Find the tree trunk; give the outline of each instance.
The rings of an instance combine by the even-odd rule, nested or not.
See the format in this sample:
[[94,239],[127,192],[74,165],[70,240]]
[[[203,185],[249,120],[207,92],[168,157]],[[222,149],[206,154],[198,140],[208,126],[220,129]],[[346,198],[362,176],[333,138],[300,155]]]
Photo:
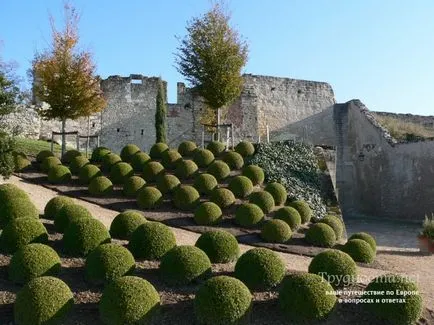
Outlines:
[[66,123],[66,118],[63,118],[62,120],[62,124],[61,128],[62,136],[61,155],[63,156],[66,150],[66,137],[65,133]]
[[88,129],[87,133],[86,146],[86,158],[88,158],[88,154],[90,142],[90,116],[88,116]]
[[221,111],[219,107],[217,110],[217,141],[220,141],[220,126],[219,128],[221,121],[220,121],[221,119]]

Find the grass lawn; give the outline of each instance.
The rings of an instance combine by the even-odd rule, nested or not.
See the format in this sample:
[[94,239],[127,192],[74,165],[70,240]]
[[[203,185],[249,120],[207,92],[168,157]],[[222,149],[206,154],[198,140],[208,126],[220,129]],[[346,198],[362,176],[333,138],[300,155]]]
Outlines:
[[398,118],[386,116],[381,116],[377,114],[374,114],[375,118],[381,125],[387,129],[394,138],[398,140],[413,141],[420,139],[429,139],[434,138],[434,129],[426,127],[423,125],[415,123],[405,121]]
[[[51,150],[51,143],[46,141],[18,137],[15,138],[16,142],[16,151],[21,152],[29,156],[35,157],[40,151],[45,150]],[[60,156],[61,150],[61,146],[57,144],[54,144],[54,152],[56,156]],[[67,150],[73,149],[75,148],[67,147]]]

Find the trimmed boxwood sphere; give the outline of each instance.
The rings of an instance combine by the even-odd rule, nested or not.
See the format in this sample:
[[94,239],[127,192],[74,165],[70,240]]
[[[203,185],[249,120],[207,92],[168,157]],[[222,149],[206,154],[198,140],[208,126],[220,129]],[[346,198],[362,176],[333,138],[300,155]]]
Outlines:
[[228,187],[233,193],[236,197],[240,198],[244,198],[251,194],[253,190],[253,185],[250,179],[245,176],[235,176],[229,183]]
[[137,197],[137,202],[138,206],[142,209],[153,209],[159,207],[163,201],[163,196],[161,192],[155,187],[149,186],[145,186],[138,192]]
[[42,163],[43,160],[48,157],[54,157],[54,155],[51,151],[47,150],[42,150],[44,151],[40,151],[37,155],[36,159],[38,163]]
[[283,280],[279,292],[278,301],[281,309],[286,318],[290,320],[305,321],[320,320],[326,318],[334,308],[337,300],[335,295],[329,294],[333,291],[333,287],[319,275],[307,273],[301,274],[291,274],[286,276]]
[[264,213],[268,213],[272,211],[275,205],[273,196],[268,192],[264,191],[259,191],[257,192],[253,192],[249,197],[249,202],[255,204],[261,208]]
[[276,207],[285,203],[287,199],[287,192],[285,188],[282,184],[275,182],[271,183],[270,183],[265,186],[264,190],[268,192],[273,196]]
[[90,164],[90,162],[85,156],[81,155],[72,159],[69,165],[70,170],[73,175],[78,175],[80,169],[88,164]]
[[74,200],[70,197],[64,196],[59,195],[49,200],[49,201],[46,205],[44,211],[44,217],[45,219],[54,220],[55,216],[59,213],[63,206],[69,204],[74,204]]
[[235,278],[227,276],[217,276],[206,281],[199,289],[196,294],[194,301],[194,310],[198,324],[232,325],[248,323],[250,316],[252,301],[252,296],[248,288],[242,282]]
[[68,167],[62,165],[58,165],[53,167],[48,171],[48,180],[50,183],[57,184],[65,183],[71,180],[72,175],[71,172]]
[[202,234],[198,239],[194,245],[198,247],[206,253],[212,263],[229,263],[235,261],[238,257],[240,253],[239,245],[235,236],[228,232],[223,230],[215,230],[211,231],[208,231]]
[[220,181],[226,178],[230,175],[230,169],[228,165],[224,162],[220,160],[216,160],[211,164],[210,164],[207,170],[207,173],[211,174],[219,181]]
[[312,225],[307,231],[305,235],[305,240],[310,244],[315,246],[326,247],[333,247],[336,242],[336,236],[334,230],[329,225],[322,223],[318,223]]
[[196,149],[197,149],[197,145],[194,142],[190,141],[185,141],[181,143],[180,144],[178,147],[178,152],[184,157],[191,157]]
[[100,177],[95,177],[90,183],[88,187],[89,193],[95,196],[105,196],[113,192],[113,185],[109,178],[108,178],[104,176],[98,176]]
[[176,168],[177,164],[182,158],[181,154],[177,151],[172,149],[169,149],[162,153],[161,158],[162,156],[161,161],[162,165],[167,169],[171,170]]
[[193,186],[187,185],[180,185],[175,189],[174,193],[173,202],[176,207],[182,210],[191,210],[193,209],[199,204],[200,200],[200,196],[198,192]]
[[198,169],[198,167],[194,161],[190,160],[179,160],[177,164],[175,171],[175,175],[181,179],[187,179],[192,177],[197,173]]
[[130,240],[128,244],[128,248],[136,258],[142,258],[148,260],[158,260],[176,245],[176,239],[171,229],[167,226],[158,222],[147,222],[138,226],[135,231],[131,235]]
[[259,223],[263,220],[264,216],[264,214],[260,207],[255,204],[251,203],[242,203],[237,209],[235,213],[235,219],[238,224],[245,227],[251,227],[258,224]]
[[[380,276],[372,280],[364,290],[369,291],[384,292],[374,297],[379,300],[378,302],[363,305],[366,309],[380,319],[385,321],[389,324],[401,325],[408,324],[413,324],[418,320],[421,315],[423,307],[423,300],[419,293],[419,289],[416,283],[410,281],[407,277],[403,277],[399,275],[388,273]],[[384,299],[397,299],[404,301],[401,303],[380,302]],[[405,297],[403,293],[409,293],[409,292],[418,294],[407,294]],[[384,294],[387,292],[393,292],[392,295]]]
[[376,250],[376,242],[373,236],[365,232],[360,232],[351,235],[348,240],[357,239],[361,239],[365,241],[370,245],[374,252],[375,254]]
[[136,145],[132,144],[127,144],[121,151],[120,156],[122,160],[123,161],[130,163],[132,158],[136,153],[140,152],[140,148]]
[[167,174],[166,175],[162,175],[158,176],[156,183],[158,189],[164,194],[168,193],[172,193],[181,183],[177,177],[173,175]]
[[69,150],[65,152],[61,159],[65,164],[70,164],[71,162],[74,158],[82,155],[79,151],[72,149],[74,150]]
[[110,235],[114,238],[124,240],[128,240],[133,232],[137,229],[137,227],[146,222],[147,222],[146,218],[138,211],[131,210],[127,210],[117,215],[113,220],[110,226]]
[[153,318],[158,311],[160,306],[160,298],[158,293],[151,283],[139,277],[133,276],[124,276],[108,284],[104,289],[99,305],[99,310],[100,316],[104,324],[111,325],[142,324],[150,324]]
[[46,245],[38,243],[32,243],[22,247],[15,252],[10,261],[9,268],[9,279],[14,282],[22,284],[27,282],[36,277],[52,275],[55,276],[60,272],[61,266],[61,261],[55,250]]
[[236,278],[240,279],[246,286],[253,290],[267,290],[278,285],[281,281],[285,274],[285,265],[283,261],[277,253],[267,248],[253,248],[243,254],[238,260],[235,266],[234,274]]
[[262,227],[261,232],[261,237],[264,241],[274,243],[284,243],[288,241],[292,237],[292,233],[291,229],[287,223],[282,220],[275,219],[265,221]]
[[236,170],[241,169],[244,165],[244,160],[242,156],[238,153],[233,151],[228,151],[223,157],[223,161],[226,162],[231,170]]
[[366,263],[368,264],[373,262],[375,258],[375,253],[370,245],[365,241],[361,239],[352,239],[347,241],[347,243],[343,246],[342,250],[348,254],[352,257],[354,261],[359,262]]
[[3,227],[11,220],[22,217],[28,217],[38,219],[39,217],[39,211],[31,201],[27,193],[22,190],[16,186],[12,184],[2,184],[0,187],[0,228]]
[[109,153],[103,157],[101,168],[105,171],[108,172],[110,172],[111,168],[116,164],[122,161],[121,157],[118,155],[114,153]]
[[214,155],[210,150],[204,149],[198,149],[200,148],[196,149],[193,155],[193,158],[194,162],[199,166],[197,167],[205,168],[209,166],[215,159]]
[[13,152],[14,164],[15,167],[13,171],[20,172],[24,170],[29,166],[31,165],[31,163],[28,159],[28,158],[24,153],[20,152]]
[[294,231],[300,227],[301,223],[301,217],[299,213],[295,208],[288,206],[284,206],[277,210],[274,214],[273,218],[282,220],[286,222],[290,227],[292,231]]
[[200,174],[195,177],[194,186],[198,191],[200,193],[204,194],[208,194],[218,187],[218,183],[216,179],[213,175],[204,173]]
[[150,157],[153,159],[161,159],[162,157],[162,153],[170,149],[169,148],[166,143],[157,143],[153,145],[150,150]]
[[163,174],[165,170],[162,164],[158,162],[154,161],[149,161],[151,162],[146,163],[143,168],[143,173],[142,175],[144,180],[148,182],[155,182],[158,176]]
[[253,185],[260,185],[264,182],[265,176],[263,169],[256,165],[248,165],[250,166],[245,166],[242,171],[242,175],[247,177],[252,181]]
[[67,284],[55,277],[49,276],[44,276],[35,278],[28,282],[17,294],[14,306],[14,320],[16,324],[23,325],[37,325],[60,324],[72,307],[74,303],[73,294]]
[[206,149],[210,150],[214,155],[214,156],[218,156],[224,152],[226,148],[226,145],[223,143],[219,141],[212,141],[207,145]]
[[251,142],[247,141],[241,141],[236,145],[235,150],[238,153],[242,156],[245,157],[251,156],[255,153],[255,149],[253,144]]
[[161,258],[160,268],[159,268],[163,281],[170,285],[185,285],[192,282],[205,279],[211,275],[211,262],[207,255],[200,248],[193,246],[183,245],[181,246],[176,246]]
[[69,255],[76,256],[87,256],[89,253],[100,245],[111,241],[110,235],[103,223],[96,219],[90,218],[81,218],[69,224],[64,233],[63,241],[65,250]]
[[62,165],[61,161],[56,157],[52,156],[48,157],[45,157],[40,166],[41,171],[45,172],[43,173],[48,173],[48,172],[51,168],[55,166]]
[[54,221],[55,230],[58,232],[63,233],[69,224],[74,221],[83,218],[92,218],[91,213],[84,207],[80,205],[76,204],[68,204],[63,206],[55,216]]
[[204,202],[199,205],[199,206],[195,211],[194,215],[194,219],[197,224],[200,225],[213,225],[219,223],[222,219],[222,212],[219,206],[216,204],[212,202]]
[[89,253],[86,259],[85,266],[85,276],[87,281],[94,284],[101,284],[110,282],[123,276],[131,274],[135,269],[135,261],[133,256],[128,249],[118,244],[108,243],[99,246]]
[[151,159],[149,155],[147,153],[143,152],[139,152],[132,156],[131,160],[131,164],[133,168],[136,172],[142,172],[145,164],[149,162]]
[[125,162],[120,162],[116,164],[110,169],[110,177],[111,181],[115,184],[123,184],[127,178],[128,178],[134,175],[134,171],[130,164],[129,164]]
[[142,178],[138,176],[132,176],[128,178],[127,178],[123,186],[123,194],[128,197],[136,197],[138,193],[138,191],[144,187],[146,183],[146,181]]
[[212,192],[210,196],[210,201],[214,202],[216,204],[221,208],[226,208],[234,204],[236,200],[235,196],[234,195],[229,189],[223,188],[218,188],[213,191]]
[[0,246],[2,250],[6,253],[13,253],[22,247],[28,244],[33,243],[46,243],[48,240],[48,234],[46,229],[42,223],[38,219],[26,217],[21,218],[17,218],[10,221],[4,228],[0,235]]
[[342,237],[343,231],[343,224],[341,220],[338,217],[330,215],[323,218],[318,222],[323,223],[324,223],[330,226],[334,230],[336,237],[337,241],[338,240]]
[[80,169],[78,174],[80,183],[85,184],[89,184],[92,179],[99,176],[102,176],[102,173],[100,169],[96,166],[91,164],[87,164]]
[[318,254],[312,259],[308,269],[310,274],[311,273],[317,274],[321,276],[335,288],[339,288],[353,283],[357,281],[357,266],[351,256],[339,250],[331,249],[322,252]]
[[294,208],[299,212],[301,219],[302,224],[309,222],[312,217],[312,211],[309,205],[306,201],[300,200],[295,200],[297,201],[290,202],[288,205]]
[[98,147],[94,150],[93,150],[91,158],[91,161],[95,163],[99,163],[103,161],[104,156],[108,155],[107,154],[111,153],[110,149],[109,149],[105,147]]

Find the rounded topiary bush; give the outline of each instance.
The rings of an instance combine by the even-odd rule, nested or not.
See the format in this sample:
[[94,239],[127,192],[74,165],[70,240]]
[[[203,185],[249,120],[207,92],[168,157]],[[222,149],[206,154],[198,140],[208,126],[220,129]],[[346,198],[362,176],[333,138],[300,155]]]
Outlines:
[[221,208],[226,208],[234,204],[236,200],[235,196],[234,195],[229,189],[223,188],[218,188],[214,190],[213,190],[210,196],[210,201],[214,202],[216,204]]
[[253,192],[249,197],[249,202],[255,204],[261,208],[264,213],[268,213],[272,211],[275,206],[274,198],[273,197],[269,192],[263,191],[259,191],[257,192]]
[[299,212],[301,219],[302,224],[309,222],[312,217],[312,211],[308,203],[302,200],[295,200],[297,201],[290,202],[289,205],[290,206],[294,208]]
[[217,276],[206,281],[199,289],[196,294],[194,301],[194,310],[198,324],[232,325],[248,323],[250,316],[252,301],[252,296],[248,288],[242,282],[235,278],[227,276]]
[[136,197],[139,191],[146,185],[146,181],[142,178],[138,176],[131,176],[125,180],[123,187],[123,194],[128,197]]
[[206,149],[210,150],[214,155],[214,156],[218,156],[224,152],[226,148],[226,145],[223,143],[219,141],[212,141],[207,145]]
[[284,243],[288,241],[292,237],[292,233],[291,229],[287,223],[282,220],[276,219],[268,220],[263,224],[261,231],[261,237],[264,241],[274,243]]
[[46,229],[42,223],[38,219],[26,217],[21,218],[17,218],[10,221],[8,223],[4,228],[0,235],[0,246],[2,251],[6,253],[13,253],[24,246],[31,243],[46,243],[48,240],[48,234]]
[[158,176],[163,174],[165,170],[162,164],[158,162],[154,161],[150,161],[144,165],[143,170],[142,176],[146,182],[155,182]]
[[122,160],[120,156],[114,153],[109,153],[103,157],[101,168],[106,172],[110,172],[111,168],[116,164],[121,162]]
[[172,149],[164,151],[161,156],[162,157],[161,160],[162,165],[167,169],[171,170],[176,168],[177,164],[182,158],[181,154],[177,151]]
[[194,162],[199,166],[197,167],[205,168],[209,166],[215,159],[214,155],[210,150],[204,149],[198,149],[200,148],[196,149],[193,155],[193,158]]
[[288,206],[284,206],[276,211],[273,216],[275,219],[279,219],[285,221],[290,227],[292,231],[294,231],[300,227],[301,223],[301,217],[299,213],[295,208]]
[[65,153],[62,157],[62,162],[66,164],[70,164],[74,158],[82,155],[79,151],[72,149],[74,150],[69,150],[65,152]]
[[10,184],[4,184],[0,186],[0,228],[5,226],[12,220],[18,218],[27,217],[37,219],[39,218],[39,211],[31,201],[26,193],[14,185]]
[[139,152],[132,156],[131,160],[131,164],[133,168],[136,172],[142,172],[145,164],[149,162],[150,162],[151,158],[150,157],[147,153],[143,152]]
[[141,151],[139,147],[136,145],[132,144],[128,144],[122,148],[120,155],[122,161],[127,162],[131,162],[133,156],[137,153]]
[[191,157],[196,149],[197,149],[197,145],[194,142],[190,141],[185,141],[181,143],[180,144],[178,147],[178,152],[184,157]]
[[90,164],[90,162],[85,156],[81,155],[72,159],[69,165],[70,170],[73,175],[78,175],[79,172],[81,168],[89,164]]
[[44,217],[45,219],[54,220],[56,215],[60,212],[64,205],[73,204],[74,204],[74,200],[70,197],[64,196],[59,195],[49,200],[45,207],[44,212]]
[[299,274],[290,274],[283,279],[279,292],[278,300],[280,308],[287,319],[299,321],[307,321],[320,320],[326,318],[334,308],[337,300],[335,295],[329,293],[334,291],[332,286],[320,276],[315,274],[305,273]]
[[180,185],[175,189],[174,193],[173,202],[176,207],[182,210],[191,210],[195,208],[199,203],[200,201],[200,197],[199,193],[193,186],[187,185]]
[[170,149],[169,148],[166,143],[157,143],[153,145],[150,150],[150,157],[153,159],[161,159],[162,157],[162,153]]
[[49,170],[54,167],[60,165],[62,165],[61,161],[56,157],[52,156],[48,157],[45,157],[40,166],[41,171],[45,172],[43,173],[48,173]]
[[127,248],[117,244],[108,243],[99,246],[89,253],[85,262],[85,277],[88,282],[95,284],[101,284],[110,282],[123,276],[131,274],[135,268],[135,261],[133,256]]
[[23,171],[24,170],[29,166],[31,165],[31,163],[27,156],[24,153],[20,152],[13,152],[14,166],[15,166],[14,171],[19,172]]
[[326,247],[333,247],[336,242],[336,236],[334,231],[329,225],[321,223],[317,223],[312,225],[307,231],[305,235],[305,240],[310,244],[315,246]]
[[252,156],[255,152],[255,150],[254,146],[251,142],[247,141],[242,141],[238,143],[235,148],[235,151],[244,157]]
[[168,193],[172,193],[181,183],[179,179],[175,176],[173,175],[168,174],[164,175],[160,175],[157,179],[156,184],[158,189],[164,194]]
[[69,182],[71,180],[72,174],[68,167],[62,165],[58,165],[53,167],[48,171],[48,181],[51,183],[56,184],[60,184]]
[[109,149],[105,147],[98,147],[94,150],[93,151],[91,157],[91,161],[95,163],[101,163],[103,160],[104,156],[109,155],[107,154],[111,153],[110,149]]
[[110,177],[111,181],[115,184],[123,184],[127,178],[128,178],[134,175],[134,171],[131,165],[125,162],[120,162],[116,164],[110,169]]
[[176,245],[176,239],[171,229],[167,226],[158,222],[147,222],[138,226],[135,231],[131,235],[130,240],[128,244],[128,248],[136,258],[142,258],[148,260],[158,260]]
[[91,195],[98,196],[105,196],[113,192],[113,184],[110,180],[110,179],[104,176],[100,176],[92,179],[88,187],[89,192]]
[[347,243],[343,246],[342,250],[353,258],[354,261],[359,262],[366,263],[368,264],[373,262],[375,258],[375,253],[370,245],[365,241],[361,239],[352,239],[347,241]]
[[70,223],[82,218],[92,218],[91,213],[84,207],[80,205],[76,204],[65,204],[59,211],[55,216],[54,221],[55,230],[58,232],[63,233]]
[[244,165],[244,160],[242,156],[238,153],[234,151],[228,151],[223,157],[223,161],[226,162],[231,170],[236,170],[241,169]]
[[137,203],[140,208],[145,209],[153,209],[159,207],[163,201],[163,196],[161,192],[155,187],[149,186],[145,186],[138,192],[137,197]]
[[112,237],[117,239],[128,240],[133,232],[137,229],[137,227],[146,222],[147,222],[146,218],[138,211],[131,210],[127,210],[117,215],[113,220],[110,226],[110,234]]
[[51,151],[47,150],[42,150],[44,151],[40,151],[37,155],[36,159],[38,163],[42,163],[45,158],[50,157],[54,157],[54,155]]
[[212,164],[210,164],[206,172],[212,175],[219,181],[220,181],[226,178],[230,175],[230,169],[228,165],[224,162],[219,160],[215,160]]
[[235,176],[229,183],[228,187],[233,193],[236,197],[240,198],[244,198],[251,194],[253,190],[253,185],[250,179],[245,176]]
[[183,245],[181,246],[176,246],[169,251],[162,257],[159,270],[163,280],[170,285],[185,285],[195,281],[202,280],[211,275],[211,262],[207,255],[200,248],[193,246]]
[[87,164],[80,169],[78,174],[80,183],[85,184],[89,184],[92,179],[99,176],[102,176],[102,173],[100,169],[96,166],[91,164]]
[[342,237],[343,231],[343,224],[341,220],[338,217],[330,215],[323,218],[318,222],[323,223],[324,223],[330,226],[334,230],[336,237],[337,241],[338,240]]
[[[407,277],[403,277],[399,275],[388,273],[380,276],[372,280],[365,289],[367,291],[374,291],[379,293],[374,297],[378,302],[363,305],[366,309],[380,319],[388,323],[398,325],[413,324],[418,320],[422,313],[423,307],[423,300],[419,293],[419,289],[417,285]],[[400,302],[391,303],[395,299]],[[386,294],[386,292],[391,293],[393,294]]]
[[175,175],[179,177],[181,179],[187,179],[192,177],[197,173],[198,169],[198,167],[194,161],[190,160],[179,160],[177,164],[175,171]]
[[250,166],[245,166],[242,171],[242,175],[247,177],[252,181],[253,185],[260,185],[264,182],[265,176],[263,169],[258,166],[254,165],[248,165]]
[[351,235],[348,240],[357,239],[361,239],[365,241],[370,245],[374,252],[375,254],[376,250],[376,242],[373,236],[365,232],[360,232]]
[[195,210],[194,217],[195,222],[199,225],[213,225],[219,223],[222,219],[222,212],[219,206],[216,204],[212,202],[205,202],[200,204],[198,208]]
[[275,205],[279,206],[285,203],[287,199],[287,192],[284,186],[281,184],[277,182],[274,182],[267,184],[264,189],[266,191],[272,195],[274,199]]
[[209,194],[215,189],[218,187],[218,183],[216,179],[213,175],[204,173],[200,174],[195,177],[194,186],[198,191],[200,193],[205,194]]
[[334,249],[330,249],[317,254],[312,260],[309,266],[309,273],[319,274],[335,288],[346,286],[351,284],[357,282],[357,266],[351,256],[339,250]]
[[17,294],[14,306],[14,320],[16,324],[23,325],[37,325],[60,324],[72,307],[74,303],[73,298],[73,294],[67,284],[57,278],[50,276],[44,276],[35,278],[28,282]]
[[223,230],[216,230],[212,231],[208,231],[202,234],[198,239],[195,244],[199,248],[206,253],[212,263],[229,263],[235,261],[238,257],[240,253],[239,245],[235,236],[228,232]]
[[251,203],[242,203],[237,209],[235,213],[235,219],[238,224],[245,227],[251,227],[258,224],[259,223],[263,220],[264,216],[264,214],[261,208],[255,204]]
[[285,264],[276,252],[266,248],[252,248],[241,256],[236,263],[234,273],[235,277],[241,280],[248,287],[253,290],[267,290],[278,285],[281,281],[285,274]]
[[100,245],[111,241],[110,235],[103,223],[96,219],[90,218],[81,218],[69,224],[64,233],[63,240],[65,252],[72,256],[87,256],[89,253]]
[[153,318],[158,312],[160,304],[160,298],[158,293],[151,283],[139,277],[133,276],[125,276],[115,280],[107,285],[104,289],[99,305],[99,309],[100,317],[105,324],[110,325],[143,324],[150,324]]

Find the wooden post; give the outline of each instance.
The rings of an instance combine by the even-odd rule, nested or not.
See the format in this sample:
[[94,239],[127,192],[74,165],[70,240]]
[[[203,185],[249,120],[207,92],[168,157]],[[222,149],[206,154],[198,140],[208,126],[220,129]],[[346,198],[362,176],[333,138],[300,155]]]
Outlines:
[[205,127],[206,126],[202,125],[202,144],[201,142],[202,148],[206,147],[204,146],[205,142]]
[[269,132],[269,127],[267,123],[266,128],[267,143],[271,142],[270,141]]
[[51,145],[51,152],[54,153],[54,135],[52,130]]
[[86,147],[86,158],[88,158],[89,144],[90,140],[89,135],[90,137],[90,116],[88,116],[88,128],[87,132]]
[[80,145],[79,134],[77,131],[76,138],[76,143],[77,151],[81,150],[80,149]]
[[229,147],[229,145],[230,137],[229,139],[230,131],[229,125],[226,125],[226,147],[228,151]]
[[234,131],[233,124],[232,122],[230,126],[231,130],[231,139],[232,145],[232,149],[233,151],[235,147],[234,145],[235,141],[234,136]]

